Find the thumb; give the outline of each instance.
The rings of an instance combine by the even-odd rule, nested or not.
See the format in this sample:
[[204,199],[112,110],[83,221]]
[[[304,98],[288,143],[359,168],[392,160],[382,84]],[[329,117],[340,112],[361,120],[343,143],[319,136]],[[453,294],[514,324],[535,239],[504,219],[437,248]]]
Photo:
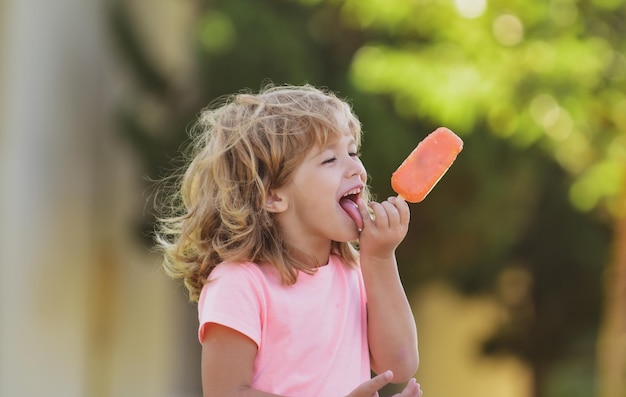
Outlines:
[[368,397],[376,395],[379,390],[390,382],[393,377],[392,371],[388,370],[363,383],[356,388],[349,396],[355,397],[366,396]]

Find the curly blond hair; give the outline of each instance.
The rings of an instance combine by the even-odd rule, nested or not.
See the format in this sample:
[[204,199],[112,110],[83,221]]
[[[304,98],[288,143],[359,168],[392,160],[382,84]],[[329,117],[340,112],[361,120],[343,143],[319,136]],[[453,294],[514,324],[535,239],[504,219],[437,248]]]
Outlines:
[[[197,302],[202,287],[213,268],[223,261],[264,263],[275,266],[283,283],[289,285],[296,282],[298,271],[310,273],[315,270],[295,259],[296,248],[287,246],[272,214],[264,209],[269,189],[278,188],[289,182],[294,171],[311,148],[322,145],[342,134],[338,126],[338,117],[348,121],[348,127],[359,147],[361,143],[361,125],[350,106],[331,92],[308,85],[300,86],[267,86],[257,94],[242,93],[223,98],[216,107],[210,107],[202,111],[191,133],[192,142],[187,167],[177,180],[175,193],[169,197],[166,215],[160,219],[156,239],[157,244],[164,254],[164,268],[169,276],[184,280],[191,301]],[[350,264],[355,266],[358,253],[353,243],[332,242],[332,251]],[[364,196],[368,199],[368,188]]]

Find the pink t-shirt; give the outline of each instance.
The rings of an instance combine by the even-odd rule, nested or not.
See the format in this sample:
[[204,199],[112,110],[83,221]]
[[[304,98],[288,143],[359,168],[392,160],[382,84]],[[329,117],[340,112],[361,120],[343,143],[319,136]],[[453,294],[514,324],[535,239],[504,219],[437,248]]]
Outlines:
[[367,340],[366,299],[360,268],[345,266],[337,256],[331,256],[329,264],[320,268],[312,275],[300,273],[297,282],[291,286],[283,286],[276,271],[270,266],[261,266],[251,263],[236,264],[224,263],[217,266],[210,275],[210,282],[205,285],[199,298],[199,340],[203,340],[204,326],[208,323],[217,323],[234,329],[250,338],[258,347],[253,369],[252,388],[284,396],[311,397],[341,396],[347,394],[360,384],[370,378],[370,366]]

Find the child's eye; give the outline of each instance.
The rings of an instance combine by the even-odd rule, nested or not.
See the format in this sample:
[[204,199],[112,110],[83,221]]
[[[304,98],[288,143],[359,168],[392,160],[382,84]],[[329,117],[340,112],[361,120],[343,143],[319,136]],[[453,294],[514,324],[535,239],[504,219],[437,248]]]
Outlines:
[[361,157],[361,153],[359,152],[351,152],[348,154],[352,157]]
[[332,163],[337,159],[334,157],[327,159],[322,162],[322,164],[328,164]]

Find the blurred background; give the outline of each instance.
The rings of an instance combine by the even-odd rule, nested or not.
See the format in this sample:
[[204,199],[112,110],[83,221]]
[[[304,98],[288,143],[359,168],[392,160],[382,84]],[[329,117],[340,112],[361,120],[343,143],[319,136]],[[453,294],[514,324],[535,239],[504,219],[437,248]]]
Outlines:
[[324,85],[350,101],[362,121],[365,133],[363,160],[370,173],[373,192],[381,199],[391,195],[389,175],[420,140],[439,125],[450,127],[465,140],[465,148],[450,171],[423,203],[413,205],[410,232],[398,253],[403,281],[415,312],[420,341],[421,365],[416,375],[428,397],[626,397],[626,217],[626,1],[620,0],[69,0],[1,0],[0,5],[0,397],[201,396],[196,306],[188,303],[182,286],[164,276],[150,239],[155,213],[152,181],[168,174],[178,163],[178,152],[197,113],[216,97],[248,88],[256,91],[267,82]]

